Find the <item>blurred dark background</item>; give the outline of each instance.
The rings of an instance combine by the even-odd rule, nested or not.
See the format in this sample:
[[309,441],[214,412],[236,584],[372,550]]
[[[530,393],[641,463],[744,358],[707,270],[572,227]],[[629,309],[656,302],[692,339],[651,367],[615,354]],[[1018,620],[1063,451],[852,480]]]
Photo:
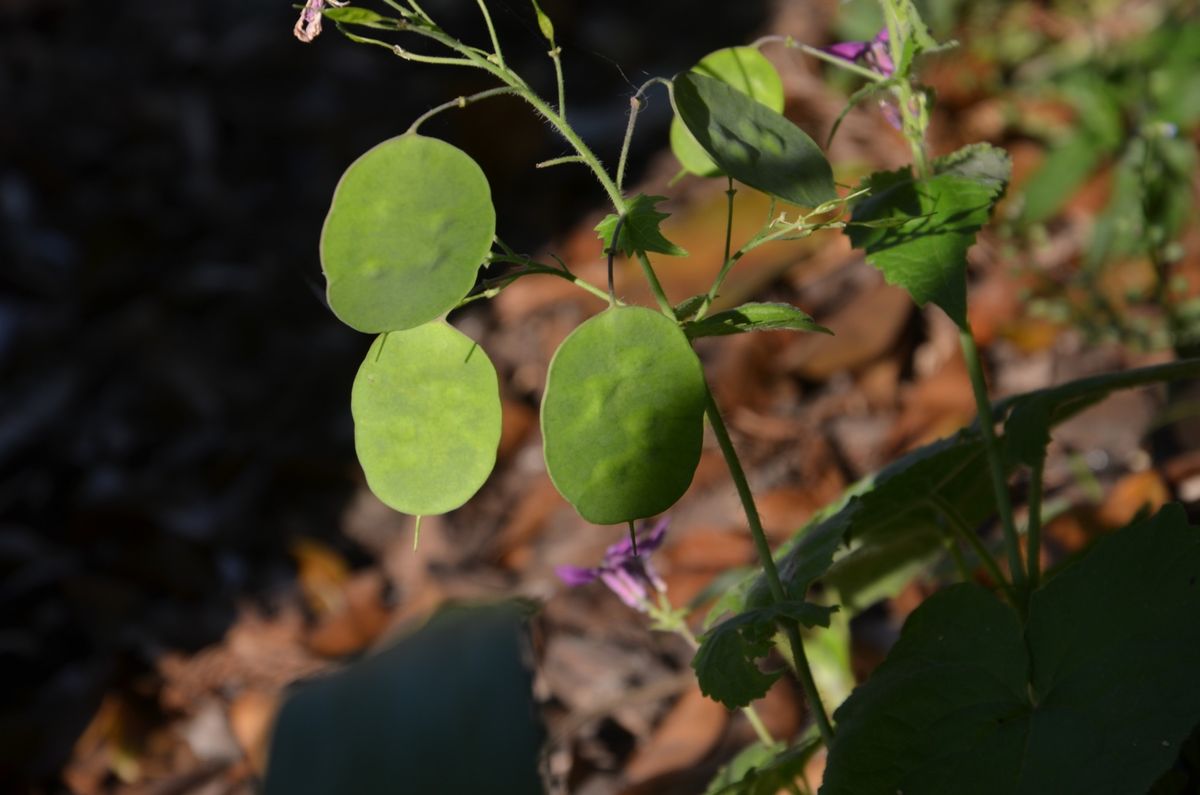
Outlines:
[[[0,791],[57,791],[57,773],[106,690],[136,680],[165,649],[197,649],[220,638],[243,597],[263,600],[295,575],[287,547],[294,537],[322,538],[352,559],[363,554],[338,536],[338,515],[358,479],[348,401],[350,381],[369,340],[338,324],[324,306],[316,241],[335,181],[357,154],[403,130],[424,108],[489,85],[473,73],[407,64],[379,49],[352,45],[331,27],[308,47],[291,37],[297,11],[285,0],[134,0],[119,3],[76,0],[3,0],[0,4],[0,678]],[[760,1],[697,8],[689,2],[544,0],[566,53],[570,119],[608,162],[616,158],[631,93],[647,76],[674,74],[714,48],[746,40],[761,29],[769,9]],[[505,98],[439,117],[422,130],[456,142],[480,161],[491,180],[503,236],[519,250],[534,250],[603,200],[586,171],[569,167],[533,172],[531,163],[566,151],[517,101]],[[523,0],[491,3],[510,60],[536,85],[552,91],[553,75],[530,9]],[[670,108],[660,96],[644,114],[631,164],[633,180],[664,134]],[[473,2],[425,2],[442,26],[469,40],[485,41]]]

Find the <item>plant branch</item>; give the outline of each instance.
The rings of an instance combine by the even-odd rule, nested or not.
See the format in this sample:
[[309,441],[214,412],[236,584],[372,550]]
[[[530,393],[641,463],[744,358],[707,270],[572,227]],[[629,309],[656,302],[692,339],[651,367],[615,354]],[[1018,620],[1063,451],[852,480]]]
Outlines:
[[1028,567],[1028,586],[1030,593],[1039,587],[1041,570],[1040,559],[1041,513],[1043,497],[1043,484],[1045,459],[1044,454],[1031,469],[1031,476],[1028,498],[1028,517],[1026,538],[1027,548],[1026,558]]
[[475,102],[495,96],[508,95],[518,96],[517,90],[506,86],[502,86],[482,91],[471,95],[461,96],[430,109],[417,118],[408,129],[407,133],[416,133],[421,124],[444,111],[454,109],[462,109]]
[[960,330],[960,341],[972,385],[979,418],[980,431],[987,455],[994,494],[1003,531],[1011,578],[1021,598],[1019,609],[1024,614],[1025,594],[1025,573],[1020,554],[1005,470],[995,432],[992,411],[978,350],[973,334],[969,328]]
[[[706,414],[720,447],[744,510],[750,531],[774,601],[780,603],[787,601],[787,596],[757,511],[747,479],[711,391],[706,384]],[[780,623],[789,642],[798,676],[818,728],[827,747],[832,745],[834,731],[816,686],[799,631],[799,624],[793,619],[783,619]]]

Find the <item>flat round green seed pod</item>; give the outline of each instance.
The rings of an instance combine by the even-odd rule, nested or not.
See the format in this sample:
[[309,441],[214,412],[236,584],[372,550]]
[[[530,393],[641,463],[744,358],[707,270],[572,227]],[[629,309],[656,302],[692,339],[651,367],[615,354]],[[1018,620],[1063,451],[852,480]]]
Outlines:
[[[713,52],[701,59],[691,71],[720,80],[776,112],[782,112],[785,101],[781,78],[773,65],[756,47],[730,47]],[[670,127],[670,144],[673,152],[683,168],[694,175],[705,177],[719,176],[723,173],[676,115]]]
[[365,153],[347,169],[336,189],[322,233],[320,249],[329,303],[337,318],[358,331],[370,333],[408,329],[437,318],[455,306],[468,293],[495,237],[495,216],[488,183],[481,169],[466,153],[438,139],[408,134],[383,142]]
[[464,504],[482,485],[494,468],[501,429],[501,408],[496,371],[484,351],[469,338],[440,320],[410,329],[379,336],[371,346],[354,382],[351,400],[357,454],[372,492],[383,502],[398,511],[421,516],[445,513]]
[[541,416],[547,470],[557,489],[586,520],[598,524],[615,524],[655,515],[669,509],[689,487],[701,454],[706,387],[700,363],[680,327],[663,315],[642,307],[613,307],[581,324],[560,346],[550,365]]

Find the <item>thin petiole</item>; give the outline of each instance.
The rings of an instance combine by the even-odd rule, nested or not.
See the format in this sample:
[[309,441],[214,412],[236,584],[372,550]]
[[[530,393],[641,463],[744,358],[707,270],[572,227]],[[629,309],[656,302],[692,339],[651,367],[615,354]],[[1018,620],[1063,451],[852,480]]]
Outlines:
[[421,115],[411,124],[407,131],[409,133],[416,133],[421,124],[444,111],[454,109],[462,109],[477,101],[496,96],[507,95],[519,95],[517,89],[506,86],[489,89],[470,95],[460,96],[453,100],[448,101],[432,108]]
[[703,319],[717,296],[724,279],[736,260],[731,258],[731,238],[732,234],[734,198],[737,192],[734,187],[732,177],[727,177],[728,182],[726,191],[727,201],[727,213],[723,264],[717,278],[707,293],[695,315],[696,320]]
[[630,98],[630,111],[616,171],[616,184],[618,189],[622,189],[625,169],[637,116],[642,106],[642,100],[636,95]]
[[1031,469],[1031,476],[1028,500],[1028,517],[1026,538],[1027,548],[1026,557],[1028,568],[1028,585],[1030,592],[1039,588],[1041,568],[1040,559],[1041,513],[1043,497],[1043,484],[1045,459],[1043,455]]
[[496,31],[489,11],[486,4],[485,0],[477,0],[477,4],[483,16],[489,35],[492,45],[497,65],[502,69],[507,69],[503,56]]
[[[1015,527],[1006,474],[994,428],[994,422],[978,349],[973,335],[969,327],[960,331],[960,341],[971,382],[976,403],[981,434],[987,456],[993,489],[1004,537],[1010,573],[1018,594],[1024,594],[1026,578]],[[1023,614],[1024,609],[1018,606]]]
[[771,43],[782,43],[786,48],[799,50],[818,59],[853,73],[872,82],[882,82],[886,77],[856,63],[836,56],[814,47],[798,42],[790,36],[774,35],[760,37],[749,46],[758,48]]
[[578,155],[569,155],[541,161],[535,164],[535,168],[542,169],[560,165],[576,163],[587,165],[586,159]]
[[967,526],[957,511],[941,494],[935,492],[928,497],[928,502],[941,516],[955,536],[964,541],[972,548],[991,577],[1004,591],[1009,600],[1014,606],[1018,605],[1017,597],[1008,580],[1003,574],[994,558],[975,532]]
[[[706,414],[720,447],[744,510],[750,531],[774,601],[780,603],[787,601],[787,596],[757,511],[747,479],[711,391],[706,385]],[[797,674],[818,728],[827,747],[832,746],[834,731],[815,683],[796,621],[785,619],[780,621],[791,648]]]
[[608,299],[611,307],[616,305],[614,274],[614,261],[615,253],[619,246],[619,237],[625,218],[623,215],[618,217],[617,221],[614,228],[613,236],[607,251],[607,271]]

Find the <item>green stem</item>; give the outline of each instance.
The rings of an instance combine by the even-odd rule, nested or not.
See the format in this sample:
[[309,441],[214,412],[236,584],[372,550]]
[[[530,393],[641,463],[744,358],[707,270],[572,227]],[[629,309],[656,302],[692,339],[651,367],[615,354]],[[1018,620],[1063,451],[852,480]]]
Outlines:
[[973,335],[969,327],[960,331],[960,341],[972,386],[979,417],[980,430],[988,460],[993,490],[1001,522],[1012,580],[1024,603],[1025,573],[1020,554],[1019,543],[1015,527],[1006,474],[994,428],[994,422],[986,384],[977,346]]
[[1031,468],[1031,476],[1028,500],[1027,546],[1028,586],[1030,593],[1039,587],[1041,568],[1040,560],[1041,512],[1043,496],[1044,456]]
[[462,109],[477,101],[496,96],[507,95],[517,95],[517,91],[510,87],[504,86],[490,89],[466,96],[461,96],[430,109],[417,118],[408,129],[407,133],[416,133],[421,124],[442,112],[453,109]]
[[641,101],[638,96],[630,97],[630,112],[620,152],[616,174],[616,184],[619,190],[622,186],[626,164],[631,144],[632,137],[638,114],[641,108]]
[[497,65],[502,69],[506,68],[499,41],[490,13],[484,0],[477,0],[477,4],[482,14],[489,34],[496,60]]
[[636,256],[658,305],[662,313],[673,320],[675,319],[673,306],[668,299],[647,255],[644,251],[637,249]]
[[566,117],[565,94],[565,89],[560,47],[554,46],[548,53],[553,62],[555,71],[557,94],[557,112],[565,121]]
[[[706,414],[720,447],[744,510],[752,537],[774,601],[780,603],[787,601],[787,596],[757,511],[749,485],[712,393],[706,386]],[[832,745],[834,732],[816,686],[799,631],[798,621],[784,619],[781,623],[790,646],[799,680],[818,728],[827,747]]]
[[972,582],[973,576],[956,538],[952,536],[948,536],[943,540],[948,552],[951,556],[958,571],[962,582]]
[[1014,606],[1018,605],[1017,596],[994,558],[973,530],[967,526],[955,508],[940,494],[935,492],[929,496],[928,502],[943,518],[955,536],[964,541],[972,548],[991,577],[1004,592],[1009,600]]
[[695,315],[696,320],[703,319],[717,296],[725,278],[736,261],[731,256],[731,240],[733,221],[734,198],[736,191],[733,185],[733,179],[729,176],[726,193],[727,197],[727,213],[723,264],[716,278],[708,291]]
[[851,61],[836,56],[814,47],[798,42],[789,36],[769,35],[758,39],[750,45],[757,48],[769,43],[783,43],[786,48],[799,50],[820,60],[855,74],[872,82],[880,82],[886,79],[883,75]]

